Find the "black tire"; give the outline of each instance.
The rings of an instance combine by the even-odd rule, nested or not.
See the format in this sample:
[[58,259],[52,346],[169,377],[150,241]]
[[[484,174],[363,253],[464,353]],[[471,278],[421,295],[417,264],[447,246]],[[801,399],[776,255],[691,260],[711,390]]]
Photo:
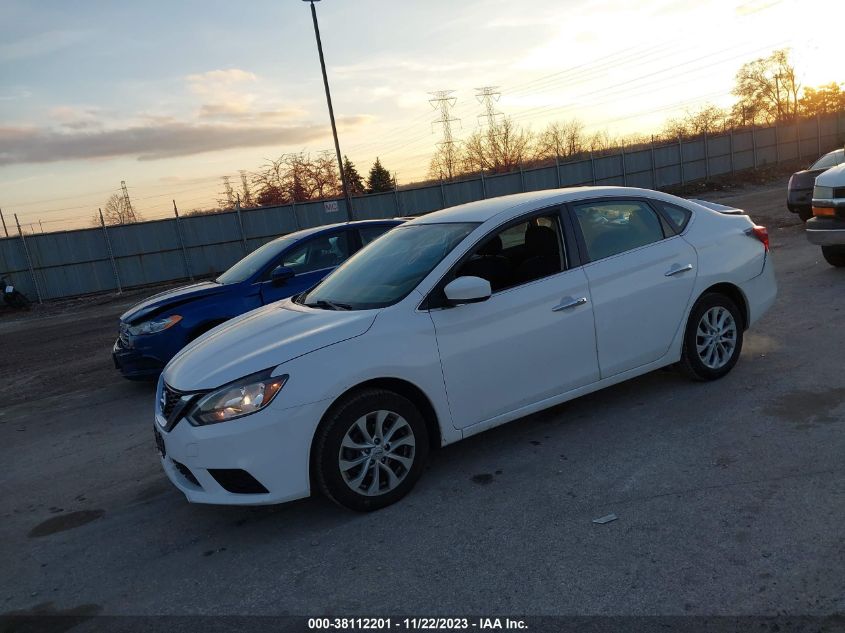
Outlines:
[[[337,504],[352,510],[362,512],[377,510],[397,502],[410,491],[423,472],[429,451],[429,436],[425,420],[414,404],[406,398],[391,391],[380,389],[365,389],[351,394],[332,407],[320,425],[315,435],[311,461],[313,477],[320,491]],[[400,424],[400,419],[407,423],[414,446],[403,446],[401,457],[412,459],[409,469],[395,461],[385,462],[390,456],[380,458],[381,466],[368,458],[360,470],[350,469],[346,471],[352,479],[366,469],[371,473],[378,471],[380,482],[385,484],[385,492],[368,495],[354,490],[346,480],[340,466],[341,450],[346,451],[345,458],[349,460],[364,457],[364,452],[341,447],[345,438],[359,419],[366,418],[367,429],[375,428],[370,425],[378,411],[389,412],[396,417],[385,420],[385,438],[389,434],[394,424]],[[390,467],[394,475],[399,471],[401,477],[397,485],[389,490],[389,482],[380,480],[385,467]],[[371,484],[375,476],[366,474],[360,485]],[[397,432],[408,438],[407,430],[402,428]],[[390,446],[384,443],[383,448]]]
[[[681,359],[678,366],[692,379],[698,381],[711,381],[721,378],[731,371],[740,357],[743,341],[743,325],[742,314],[734,302],[726,296],[719,293],[707,293],[701,297],[692,308],[685,332]],[[726,357],[726,362],[715,367],[707,366],[698,351],[699,333],[699,328],[705,315],[714,308],[722,308],[728,312],[732,318],[735,332],[735,341],[732,352]]]
[[10,306],[19,309],[29,309],[30,305],[29,299],[23,294],[16,290],[6,299]]
[[811,208],[807,207],[798,207],[797,210],[798,215],[802,221],[806,222],[813,217],[813,213]]
[[837,267],[845,267],[845,246],[833,245],[835,246],[822,246],[821,248],[824,259],[832,266]]

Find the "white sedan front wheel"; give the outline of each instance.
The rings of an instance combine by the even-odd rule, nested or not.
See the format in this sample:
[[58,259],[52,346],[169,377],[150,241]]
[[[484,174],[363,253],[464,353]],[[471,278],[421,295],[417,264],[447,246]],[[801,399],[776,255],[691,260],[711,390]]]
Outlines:
[[427,458],[429,441],[425,420],[411,401],[394,392],[378,389],[367,389],[352,394],[335,405],[321,424],[315,437],[312,467],[316,481],[323,493],[338,504],[357,511],[370,511],[392,504],[409,492],[421,474]]

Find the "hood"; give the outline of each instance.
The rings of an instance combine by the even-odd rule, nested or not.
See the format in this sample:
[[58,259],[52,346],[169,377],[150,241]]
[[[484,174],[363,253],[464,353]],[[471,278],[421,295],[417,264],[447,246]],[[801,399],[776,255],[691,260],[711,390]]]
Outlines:
[[154,295],[135,305],[121,315],[120,320],[129,323],[133,323],[139,320],[147,318],[165,310],[203,297],[226,292],[227,286],[207,281],[176,288]]
[[313,309],[298,305],[288,299],[254,310],[221,325],[195,340],[172,359],[162,374],[168,385],[180,391],[188,391],[212,389],[242,377],[277,365],[324,347],[364,334],[375,320],[378,311],[340,311]]
[[789,185],[791,189],[812,189],[817,176],[825,171],[824,169],[818,169],[814,170],[804,170],[794,173],[790,179]]
[[818,186],[833,187],[839,188],[845,186],[845,163],[840,164],[840,165],[830,168],[816,178],[815,183]]

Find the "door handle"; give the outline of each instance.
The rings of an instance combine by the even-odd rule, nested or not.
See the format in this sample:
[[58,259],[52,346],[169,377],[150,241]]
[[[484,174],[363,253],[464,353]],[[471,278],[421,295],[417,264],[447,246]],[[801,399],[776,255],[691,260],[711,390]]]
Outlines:
[[555,312],[573,308],[587,303],[587,298],[585,297],[574,299],[571,297],[566,297],[561,303],[551,309]]
[[684,266],[673,267],[665,273],[665,276],[669,277],[677,274],[689,271],[693,269],[693,264],[688,264]]

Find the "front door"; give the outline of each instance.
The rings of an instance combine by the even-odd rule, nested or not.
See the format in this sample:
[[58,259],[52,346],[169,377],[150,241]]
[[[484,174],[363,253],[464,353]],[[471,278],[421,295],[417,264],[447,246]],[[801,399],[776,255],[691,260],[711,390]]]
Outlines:
[[464,428],[596,381],[598,374],[593,319],[586,276],[581,268],[567,270],[559,215],[555,212],[519,221],[484,240],[454,274],[478,276],[489,280],[494,294],[484,302],[432,309],[430,314],[434,324],[448,398],[455,427]]
[[[309,289],[318,283],[350,256],[349,233],[345,228],[337,231],[306,238],[286,250],[281,256],[266,272],[261,282],[262,303],[266,304],[289,297]],[[270,278],[273,269],[280,264],[290,269],[295,273],[294,277],[281,284],[274,283]]]

